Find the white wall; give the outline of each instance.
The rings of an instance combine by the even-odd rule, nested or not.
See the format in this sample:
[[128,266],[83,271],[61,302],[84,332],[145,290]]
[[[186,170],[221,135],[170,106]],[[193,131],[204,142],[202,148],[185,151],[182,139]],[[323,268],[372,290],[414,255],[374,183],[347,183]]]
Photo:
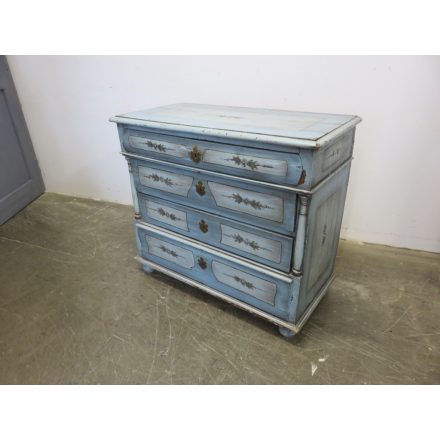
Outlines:
[[126,161],[118,154],[119,148],[116,126],[107,121],[114,114],[178,102],[190,102],[350,114],[359,114],[363,119],[357,130],[353,163],[342,233],[344,238],[440,252],[440,57],[129,57],[24,57],[8,56],[10,65],[48,191],[114,201],[129,204],[131,199]]

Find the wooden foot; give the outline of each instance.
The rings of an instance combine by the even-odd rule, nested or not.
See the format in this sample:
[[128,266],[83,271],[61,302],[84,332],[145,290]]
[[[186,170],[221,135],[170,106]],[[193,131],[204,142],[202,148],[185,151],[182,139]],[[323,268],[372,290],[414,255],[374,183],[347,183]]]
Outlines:
[[279,331],[282,336],[286,338],[291,338],[296,334],[293,331],[284,327],[279,327]]

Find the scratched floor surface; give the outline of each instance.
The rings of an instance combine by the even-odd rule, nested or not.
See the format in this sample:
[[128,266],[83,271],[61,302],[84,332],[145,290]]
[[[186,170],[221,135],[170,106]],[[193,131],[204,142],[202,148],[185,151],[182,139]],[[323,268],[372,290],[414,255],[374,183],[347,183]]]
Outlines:
[[337,263],[337,276],[328,293],[302,332],[296,339],[284,340],[271,324],[251,316],[201,292],[161,275],[146,276],[133,259],[135,251],[131,209],[124,206],[51,194],[46,194],[0,228],[0,383],[5,384],[387,384],[440,384],[440,255],[346,242],[341,242]]

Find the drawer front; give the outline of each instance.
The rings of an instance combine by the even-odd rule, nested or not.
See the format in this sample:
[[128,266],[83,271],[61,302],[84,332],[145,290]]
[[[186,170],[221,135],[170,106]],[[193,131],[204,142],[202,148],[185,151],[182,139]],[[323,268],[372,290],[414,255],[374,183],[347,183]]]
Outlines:
[[149,133],[124,127],[121,136],[124,149],[129,152],[143,156],[149,156],[156,159],[188,165],[197,168],[204,169],[276,183],[297,185],[300,180],[303,169],[301,158],[298,153],[284,153],[223,144]]
[[214,215],[182,205],[138,193],[138,197],[141,216],[144,221],[200,241],[213,246],[286,272],[290,272],[293,244],[293,238],[274,233],[245,224]]
[[172,165],[158,165],[130,158],[136,189],[142,193],[175,202],[247,223],[262,227],[277,232],[291,234],[294,230],[296,195],[283,191],[276,192],[273,188],[257,187],[249,183],[237,182],[222,176],[204,176],[201,172],[196,175],[189,170],[173,169]]
[[163,266],[240,300],[280,317],[286,319],[288,315],[288,307],[291,302],[292,283],[270,274],[270,271],[262,271],[242,264],[241,262],[224,258],[207,250],[196,247],[182,239],[177,239],[144,229],[137,223],[137,239],[141,257]]

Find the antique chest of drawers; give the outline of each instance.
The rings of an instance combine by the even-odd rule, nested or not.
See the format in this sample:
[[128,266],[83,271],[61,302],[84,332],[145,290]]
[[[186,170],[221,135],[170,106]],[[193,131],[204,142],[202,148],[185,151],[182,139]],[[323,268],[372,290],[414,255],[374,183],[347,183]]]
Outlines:
[[249,311],[276,324],[284,336],[291,336],[299,331],[323,296],[332,280],[352,156],[355,128],[361,119],[356,116],[310,113],[190,104],[177,104],[113,117],[110,121],[117,122],[122,152],[128,161],[135,214],[135,232],[140,262],[147,273],[157,270]]

